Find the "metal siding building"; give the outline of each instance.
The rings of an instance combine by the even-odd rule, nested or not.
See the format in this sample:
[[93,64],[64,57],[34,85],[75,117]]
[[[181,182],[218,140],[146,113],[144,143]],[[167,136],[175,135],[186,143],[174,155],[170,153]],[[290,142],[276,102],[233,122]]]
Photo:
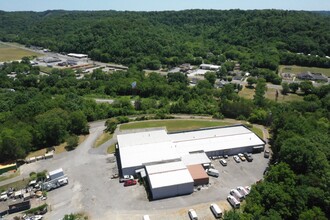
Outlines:
[[[205,153],[209,157],[214,156],[233,155],[238,153],[262,151],[264,148],[265,142],[250,130],[242,125],[234,125],[236,126],[219,127],[182,132],[172,133],[167,134],[166,129],[123,134],[117,135],[122,175],[134,175],[136,169],[143,168],[146,163],[176,159],[180,159],[188,165],[208,163]],[[203,156],[198,154],[194,155],[194,152],[203,152]]]
[[194,182],[185,164],[181,161],[170,161],[162,163],[146,165],[146,170],[149,184],[152,198],[153,200],[182,195],[189,194],[193,193]]

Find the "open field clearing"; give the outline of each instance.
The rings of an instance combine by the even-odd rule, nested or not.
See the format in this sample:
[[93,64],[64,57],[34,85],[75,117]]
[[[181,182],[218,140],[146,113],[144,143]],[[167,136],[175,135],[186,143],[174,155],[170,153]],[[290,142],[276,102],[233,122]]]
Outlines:
[[[290,93],[286,95],[282,95],[280,90],[279,93],[278,98],[278,102],[282,102],[297,101],[302,101],[304,97],[297,94],[294,94]],[[253,99],[254,93],[254,89],[248,88],[244,88],[243,90],[239,92],[239,96],[242,97],[249,99]],[[266,93],[265,96],[268,99],[275,101],[276,89],[272,88],[268,88]]]
[[11,61],[16,60],[20,60],[22,57],[27,56],[27,57],[34,56],[40,56],[41,54],[33,52],[15,47],[13,47],[6,45],[0,43],[0,62]]
[[49,67],[45,66],[40,66],[39,65],[40,71],[45,73],[50,74],[54,68]]
[[146,121],[123,124],[120,126],[120,130],[137,129],[145,128],[160,127],[166,127],[166,129],[170,132],[186,130],[190,130],[208,127],[222,126],[231,125],[231,123],[222,121],[200,120],[163,120],[161,121]]
[[306,67],[291,65],[293,66],[287,65],[280,65],[279,68],[280,73],[291,73],[296,74],[305,72],[309,71],[315,73],[321,73],[327,76],[328,77],[330,77],[330,68],[326,68],[310,67]]

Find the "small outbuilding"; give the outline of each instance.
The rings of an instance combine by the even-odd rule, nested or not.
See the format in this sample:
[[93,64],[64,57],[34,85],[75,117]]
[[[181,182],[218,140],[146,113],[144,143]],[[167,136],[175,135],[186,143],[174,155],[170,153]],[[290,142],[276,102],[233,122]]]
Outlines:
[[203,185],[205,185],[209,183],[209,177],[206,173],[202,165],[196,164],[198,165],[191,165],[187,166],[188,169],[194,181],[194,186]]

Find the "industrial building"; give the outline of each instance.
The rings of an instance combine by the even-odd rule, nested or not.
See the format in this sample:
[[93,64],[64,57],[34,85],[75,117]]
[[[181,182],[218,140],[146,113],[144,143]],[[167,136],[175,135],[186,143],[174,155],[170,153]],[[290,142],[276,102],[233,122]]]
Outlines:
[[245,126],[241,125],[233,125],[235,126],[219,127],[172,133],[167,133],[165,129],[123,134],[117,135],[120,160],[121,175],[134,175],[144,169],[148,181],[153,199],[157,199],[185,194],[192,193],[194,185],[202,185],[208,183],[208,177],[203,169],[203,165],[207,165],[211,163],[209,157],[216,156],[232,155],[245,152],[260,152],[264,150],[265,142]]
[[147,174],[148,181],[150,186],[150,190],[153,199],[159,199],[167,197],[180,196],[178,195],[192,194],[194,186],[194,181],[188,170],[186,166],[182,161],[178,160],[174,160],[172,161],[163,161],[159,163],[151,164],[146,164],[145,167]]
[[80,59],[84,58],[88,58],[88,55],[86,54],[71,53],[67,54],[67,56],[68,56]]
[[200,69],[208,70],[217,71],[221,68],[221,66],[210,64],[201,64],[200,67]]

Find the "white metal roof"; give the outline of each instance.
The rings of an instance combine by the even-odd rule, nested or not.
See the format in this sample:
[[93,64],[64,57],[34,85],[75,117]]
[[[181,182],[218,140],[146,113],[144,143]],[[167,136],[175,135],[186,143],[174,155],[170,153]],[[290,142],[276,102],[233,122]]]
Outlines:
[[181,132],[169,134],[168,134],[173,142],[178,142],[190,140],[205,139],[217,137],[231,136],[245,134],[255,134],[243,126],[233,126],[231,127],[223,127],[213,128],[200,130]]
[[205,75],[206,72],[210,72],[210,70],[201,69],[198,69],[194,70],[190,72],[189,71],[188,77],[191,77],[199,75]]
[[120,139],[118,139],[121,161],[122,168],[140,166],[145,163],[148,163],[158,161],[162,161],[166,160],[175,159],[179,157],[172,147],[172,146],[171,142],[167,142],[155,143],[140,145],[132,146],[128,147],[128,146],[122,148],[121,145]]
[[221,150],[239,148],[243,147],[263,145],[264,143],[263,141],[258,138],[255,134],[240,134],[242,135],[230,136],[217,137],[213,138],[205,139],[189,140],[175,143],[176,150],[177,150],[179,154],[183,154],[194,151],[203,150],[206,152],[216,151]]
[[148,174],[150,175],[155,174],[168,172],[177,170],[188,169],[182,161],[174,161],[172,162],[162,163],[150,165],[146,165],[146,169]]
[[201,63],[200,68],[204,68],[217,69],[221,68],[221,66],[210,64],[202,64]]
[[156,174],[150,175],[149,176],[151,187],[152,189],[159,188],[169,186],[177,185],[187,183],[191,183],[194,181],[193,180],[188,170],[186,169],[182,170],[172,171],[169,172]]
[[132,146],[148,144],[164,142],[169,142],[170,140],[165,130],[163,129],[161,130],[157,130],[141,132],[122,134],[117,136],[118,143],[119,143],[121,148],[127,147],[128,146]]
[[49,176],[52,176],[58,173],[61,173],[62,172],[63,174],[63,170],[64,169],[60,168],[49,172]]
[[264,142],[250,130],[243,126],[234,126],[230,127],[214,128],[187,132],[183,132],[171,134],[167,134],[165,130],[159,130],[135,133],[117,135],[119,146],[122,168],[141,166],[145,163],[181,158],[188,165],[194,164],[198,159],[203,163],[208,163],[200,156],[189,156],[188,153],[196,151],[202,151],[206,152],[251,146],[257,146],[264,145]]
[[154,165],[146,166],[146,169],[149,177],[151,188],[156,189],[154,188],[159,188],[163,187],[170,186],[187,183],[192,183],[193,181],[189,171],[183,163],[184,162],[178,161],[180,162],[172,162]]
[[84,58],[89,56],[86,54],[71,53],[70,53],[66,55],[68,55],[69,56],[79,58]]
[[202,164],[211,163],[210,159],[207,156],[204,152],[202,153],[194,153],[183,155],[181,158],[183,162],[186,166],[198,164]]

